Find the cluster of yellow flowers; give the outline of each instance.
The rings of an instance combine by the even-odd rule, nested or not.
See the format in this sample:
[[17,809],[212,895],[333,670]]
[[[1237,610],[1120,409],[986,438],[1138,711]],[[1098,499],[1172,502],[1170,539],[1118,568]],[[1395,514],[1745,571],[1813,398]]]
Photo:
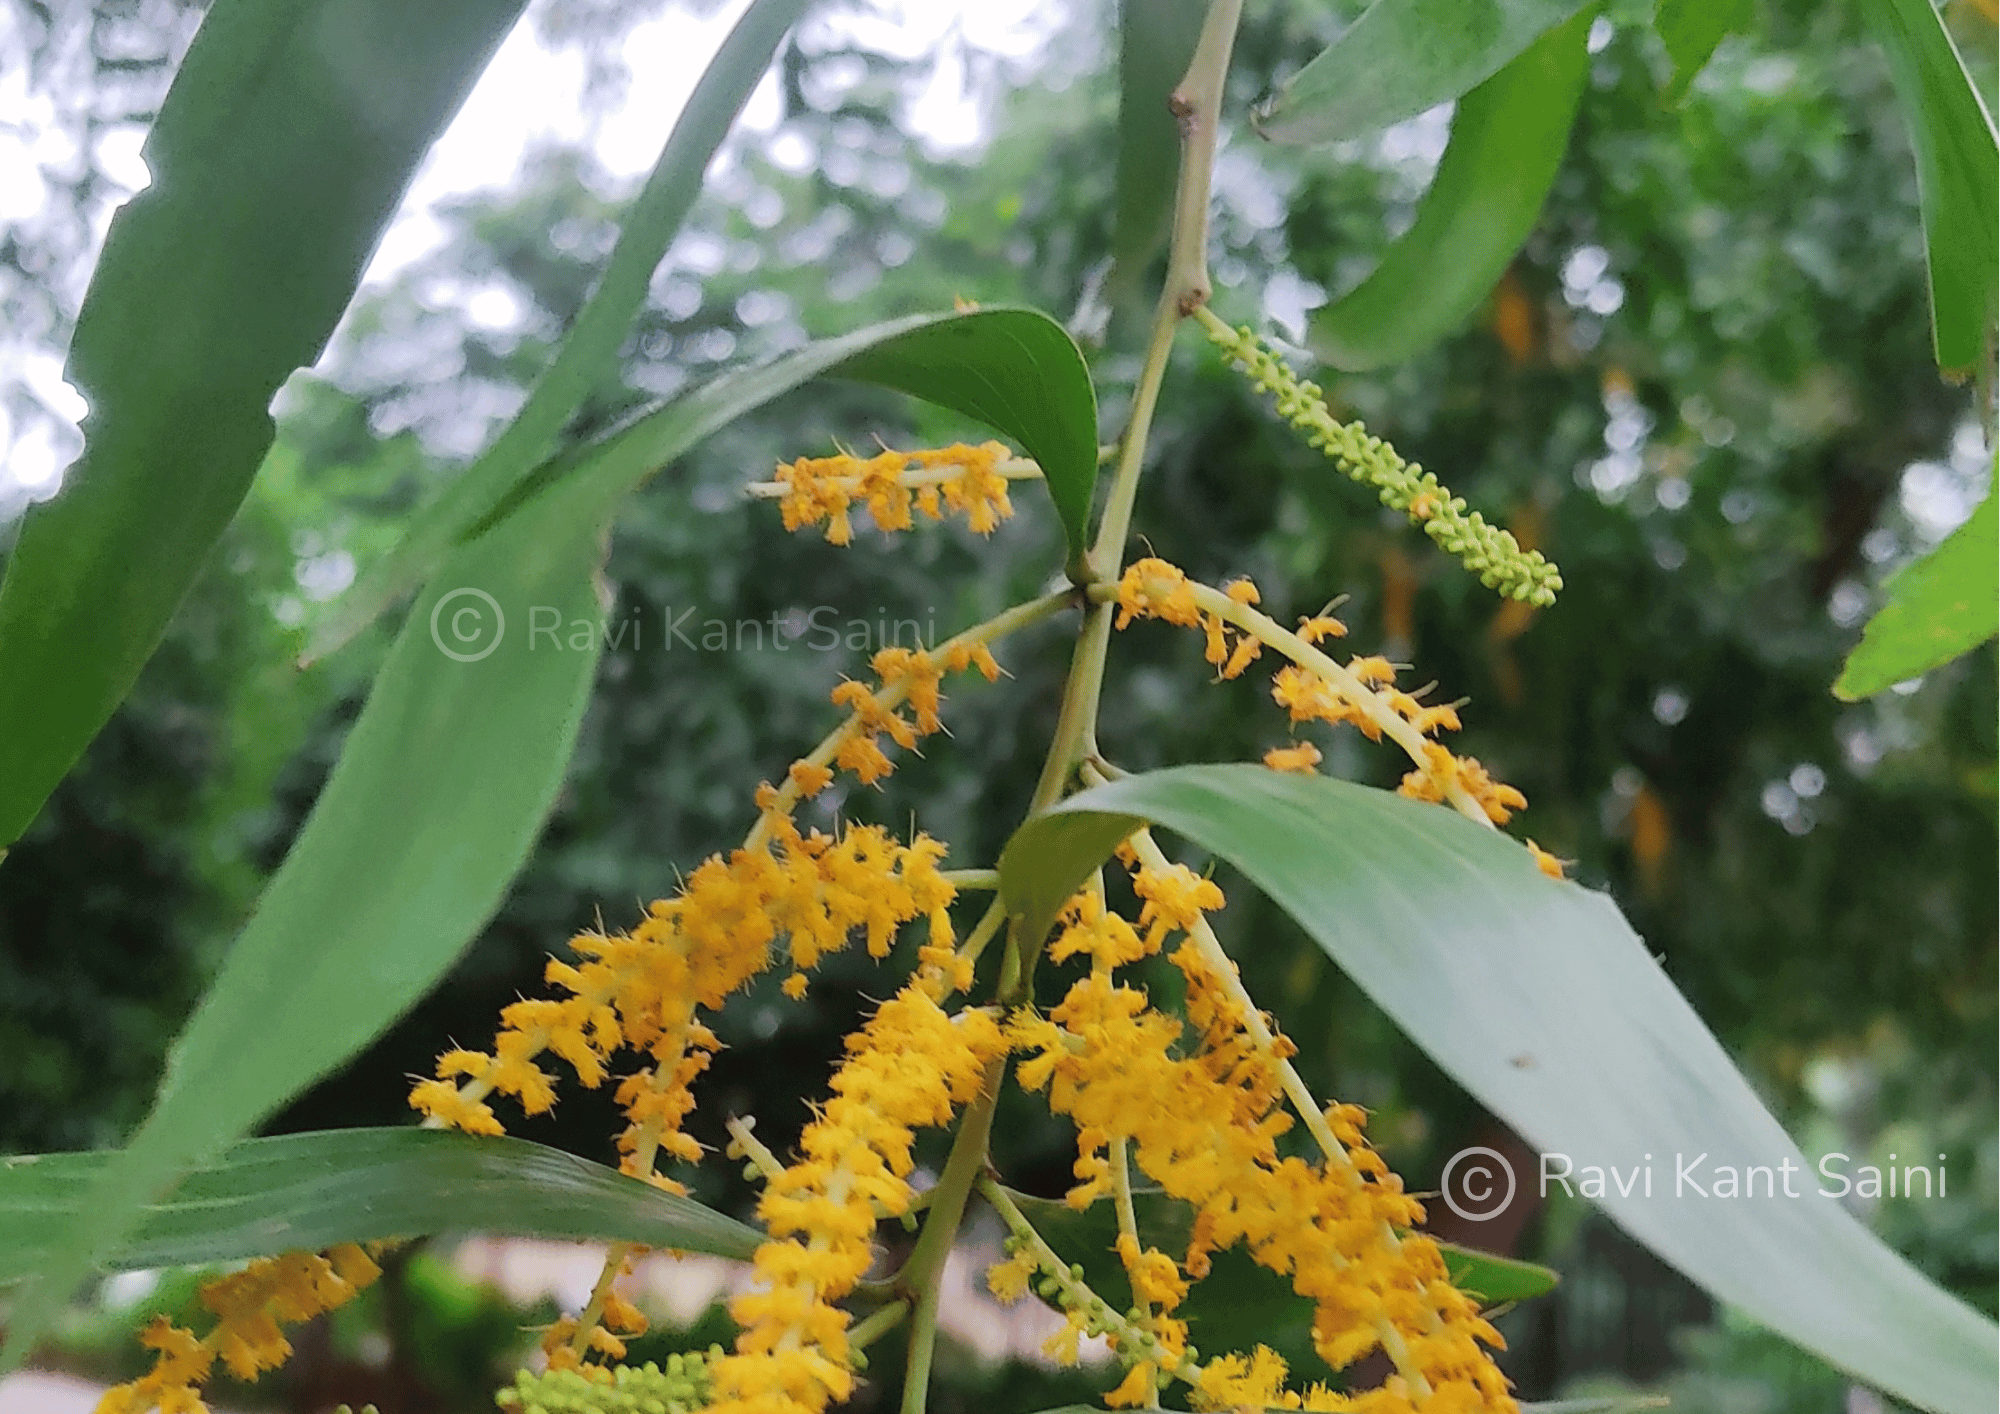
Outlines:
[[[878,688],[847,678],[832,690],[832,701],[850,714],[813,752],[791,764],[781,787],[760,789],[758,803],[764,820],[787,814],[799,800],[815,796],[833,781],[835,767],[849,771],[864,784],[875,784],[894,771],[894,763],[881,746],[882,736],[905,750],[915,750],[920,738],[943,730],[940,714],[942,676],[976,668],[989,683],[998,679],[1002,671],[982,631],[967,632],[931,650],[889,646],[876,652],[870,664],[882,685]],[[906,701],[916,713],[914,722],[899,710]],[[994,631],[991,623],[981,627],[985,634]],[[1039,610],[1049,601],[1026,607]],[[761,838],[762,825],[752,839]]]
[[873,1261],[872,1238],[880,1216],[898,1217],[910,1210],[913,1131],[947,1123],[955,1111],[978,1095],[991,1063],[1007,1049],[993,1014],[975,1008],[948,1015],[933,994],[944,989],[920,980],[900,989],[847,1044],[849,1056],[831,1081],[832,1098],[799,1138],[800,1159],[770,1181],[758,1210],[771,1237],[754,1255],[757,1288],[733,1300],[730,1310],[742,1330],[735,1352],[713,1363],[714,1414],[815,1414],[851,1394],[853,1379],[847,1313],[834,1304],[852,1290]]
[[823,458],[803,458],[777,467],[775,479],[752,490],[779,496],[785,528],[792,531],[823,524],[827,541],[844,546],[852,540],[851,506],[857,502],[864,504],[874,525],[886,532],[908,530],[913,524],[913,510],[934,521],[952,512],[964,516],[972,531],[988,535],[1013,513],[1008,493],[1008,479],[1040,476],[1034,463],[1014,459],[1006,445],[990,441],[977,446],[964,444],[907,452],[887,449],[865,460],[845,453]]
[[141,1414],[156,1407],[163,1414],[204,1414],[208,1408],[196,1389],[208,1378],[218,1358],[234,1377],[246,1381],[283,1364],[292,1351],[281,1326],[300,1323],[343,1305],[380,1276],[380,1268],[363,1248],[347,1243],[323,1253],[293,1252],[259,1260],[202,1286],[199,1299],[217,1323],[201,1337],[159,1315],[139,1339],[156,1354],[154,1368],[137,1379],[106,1391],[98,1406],[98,1414]]
[[[831,694],[844,719],[777,783],[758,786],[756,823],[740,848],[711,857],[626,933],[583,932],[544,971],[553,994],[508,1005],[490,1051],[450,1049],[408,1098],[430,1126],[500,1135],[495,1094],[536,1115],[555,1105],[554,1055],[588,1088],[603,1086],[627,1051],[638,1066],[617,1078],[623,1171],[670,1191],[685,1190],[658,1165],[703,1153],[686,1128],[696,1082],[720,1044],[703,1019],[782,957],[792,966],[782,989],[797,999],[820,960],[858,940],[884,958],[905,925],[925,925],[914,974],[855,1034],[788,1166],[731,1125],[765,1177],[753,1286],[729,1305],[740,1332],[734,1348],[642,1374],[618,1364],[647,1318],[615,1288],[639,1248],[615,1247],[585,1309],[544,1333],[548,1367],[502,1397],[524,1409],[701,1408],[712,1414],[818,1414],[853,1393],[860,1346],[907,1308],[891,1303],[857,1330],[844,1306],[871,1269],[877,1222],[911,1213],[914,1136],[992,1098],[1013,1055],[1021,1082],[1077,1125],[1073,1206],[1112,1200],[1121,1221],[1116,1247],[1137,1305],[1115,1312],[986,1179],[977,1181],[1013,1234],[988,1282],[1007,1300],[1038,1290],[1066,1315],[1049,1350],[1072,1362],[1085,1335],[1105,1335],[1127,1368],[1111,1406],[1151,1405],[1177,1379],[1197,1410],[1261,1407],[1394,1414],[1510,1414],[1515,1407],[1488,1351],[1500,1338],[1448,1279],[1436,1244],[1412,1231],[1424,1213],[1365,1140],[1357,1107],[1320,1108],[1289,1063],[1294,1049],[1249,998],[1204,916],[1224,905],[1218,886],[1164,857],[1143,830],[1121,851],[1141,908],[1129,922],[1093,886],[1071,899],[1046,957],[1089,967],[1046,1014],[1024,1004],[1026,977],[997,1006],[947,1006],[972,984],[974,957],[1005,917],[997,903],[961,947],[949,912],[959,888],[941,868],[945,846],[921,833],[904,843],[874,825],[805,831],[792,812],[843,772],[875,785],[895,769],[887,745],[909,751],[943,728],[941,681],[952,672],[1001,673],[990,643],[1077,600],[1062,590],[928,648],[887,647],[872,657],[873,683],[844,679]],[[1219,676],[1237,678],[1268,648],[1285,658],[1272,693],[1294,722],[1350,722],[1375,741],[1389,736],[1416,761],[1402,791],[1497,825],[1525,801],[1432,738],[1459,725],[1457,712],[1396,689],[1397,668],[1377,656],[1336,663],[1317,646],[1347,632],[1327,611],[1285,629],[1263,614],[1249,580],[1213,589],[1155,558],[1081,594],[1117,606],[1117,628],[1147,616],[1198,629]],[[245,1377],[278,1364],[288,1350],[276,1323],[326,1311],[376,1275],[365,1253],[348,1248],[263,1261],[203,1289],[219,1325],[204,1339],[164,1324],[147,1333],[157,1368],[106,1400],[105,1414],[202,1410],[193,1388],[218,1358]],[[778,470],[785,521],[846,543],[856,500],[886,530],[958,510],[983,534],[1009,513],[1007,477],[1028,473],[993,444],[797,461]],[[1286,1362],[1267,1348],[1201,1360],[1180,1309],[1217,1252],[1241,1246],[1313,1304],[1313,1344],[1334,1371],[1381,1350],[1396,1371],[1376,1390],[1288,1389]],[[1194,1214],[1186,1247],[1170,1253],[1147,1241],[1133,1217],[1131,1165]],[[1186,984],[1181,1015],[1164,1013],[1120,971],[1163,953]],[[1266,756],[1278,769],[1313,770],[1318,748],[1305,741]],[[1319,1152],[1299,1158],[1279,1142],[1302,1119]]]
[[673,898],[655,902],[638,926],[626,934],[582,933],[570,943],[581,962],[550,961],[545,979],[567,997],[518,1001],[505,1010],[492,1053],[453,1049],[440,1058],[437,1078],[415,1086],[409,1103],[438,1123],[488,1135],[504,1131],[484,1097],[493,1092],[512,1095],[529,1115],[550,1109],[555,1099],[553,1079],[535,1061],[548,1051],[568,1062],[586,1088],[603,1084],[614,1052],[629,1046],[653,1062],[622,1080],[617,1095],[630,1123],[619,1141],[627,1171],[675,1190],[680,1186],[651,1172],[659,1151],[694,1162],[702,1151],[680,1126],[692,1105],[690,1085],[718,1044],[699,1018],[768,967],[780,947],[794,966],[786,991],[802,995],[806,971],[861,932],[872,957],[886,956],[901,925],[919,917],[929,920],[932,948],[951,949],[952,926],[948,910],[957,890],[937,869],[945,847],[921,833],[907,846],[876,826],[852,826],[840,834],[802,833],[787,814],[765,813],[764,841],[703,862]]
[[[920,982],[938,997],[970,983],[972,960],[958,956],[949,908],[958,890],[940,871],[944,846],[920,833],[907,846],[875,826],[850,826],[836,834],[801,831],[790,814],[799,801],[826,789],[837,766],[871,785],[894,770],[880,737],[906,749],[941,729],[942,677],[974,668],[991,682],[1002,672],[988,645],[1009,624],[997,621],[931,649],[887,647],[870,661],[880,687],[846,679],[831,694],[849,715],[813,752],[791,764],[781,785],[757,789],[758,822],[741,849],[704,861],[673,899],[657,901],[629,934],[582,933],[569,944],[580,962],[550,961],[545,979],[567,996],[519,1001],[506,1009],[491,1053],[455,1049],[440,1057],[436,1078],[415,1085],[409,1101],[433,1123],[489,1135],[504,1132],[487,1099],[494,1093],[510,1095],[531,1115],[554,1105],[554,1080],[536,1062],[546,1052],[567,1061],[586,1088],[603,1084],[615,1052],[630,1047],[653,1062],[621,1080],[616,1095],[629,1121],[619,1140],[625,1171],[677,1192],[682,1185],[653,1171],[658,1155],[698,1161],[701,1146],[681,1128],[693,1105],[692,1086],[719,1043],[699,1018],[768,967],[781,949],[794,967],[783,988],[794,999],[805,994],[808,970],[860,932],[872,957],[885,957],[902,925],[922,918],[929,925],[918,954]],[[567,1317],[548,1330],[543,1343],[553,1369],[602,1375],[603,1367],[582,1364],[586,1351],[622,1358],[625,1337],[645,1330],[645,1318],[612,1287],[631,1250],[618,1250],[582,1317]]]
[[[1144,558],[1130,565],[1116,587],[1117,628],[1146,617],[1203,630],[1206,640],[1205,658],[1226,678],[1238,677],[1269,646],[1291,660],[1274,674],[1272,696],[1294,722],[1352,723],[1372,741],[1390,737],[1409,754],[1417,767],[1404,777],[1398,792],[1412,798],[1450,805],[1473,817],[1498,826],[1527,804],[1519,790],[1497,781],[1474,758],[1457,756],[1432,739],[1438,731],[1459,730],[1460,720],[1454,705],[1429,706],[1394,685],[1399,669],[1380,656],[1358,656],[1341,666],[1318,649],[1320,640],[1345,636],[1346,627],[1326,613],[1302,619],[1296,631],[1287,630],[1255,609],[1261,598],[1254,584],[1242,578],[1219,590],[1191,581],[1181,569],[1158,558]],[[1264,759],[1273,769],[1311,772],[1322,758],[1316,746],[1309,742],[1270,751]]]
[[[1180,1259],[1146,1248],[1128,1230],[1119,1244],[1136,1294],[1151,1312],[1137,1325],[1147,1339],[1119,1349],[1131,1366],[1126,1381],[1107,1399],[1114,1405],[1141,1404],[1163,1375],[1186,1380],[1205,1409],[1243,1404],[1390,1414],[1503,1414],[1516,1406],[1485,1348],[1503,1342],[1449,1278],[1436,1244],[1410,1230],[1424,1213],[1365,1140],[1360,1109],[1341,1105],[1310,1116],[1324,1153],[1317,1163],[1281,1153],[1277,1141],[1294,1123],[1283,1106],[1292,1047],[1260,1015],[1253,1018],[1201,915],[1222,905],[1220,890],[1181,866],[1137,866],[1134,890],[1145,902],[1137,929],[1107,910],[1095,891],[1072,900],[1050,958],[1088,956],[1092,968],[1046,1016],[1025,1008],[1010,1019],[1009,1038],[1030,1055],[1017,1072],[1024,1087],[1047,1090],[1050,1107],[1077,1123],[1079,1155],[1070,1203],[1084,1207],[1121,1186],[1124,1148],[1148,1177],[1195,1212],[1192,1235]],[[1239,1245],[1314,1302],[1313,1344],[1331,1369],[1342,1369],[1379,1347],[1397,1371],[1377,1390],[1350,1396],[1317,1387],[1300,1394],[1284,1390],[1285,1364],[1267,1349],[1201,1364],[1173,1310],[1218,1251]],[[1152,1007],[1145,991],[1117,980],[1116,969],[1152,954],[1176,930],[1188,936],[1168,957],[1187,981],[1187,1017],[1199,1034],[1186,1042],[1183,1022]],[[1023,1292],[1035,1254],[1021,1248],[989,1278],[1002,1297]],[[1073,1306],[1060,1348],[1068,1354],[1091,1314]]]
[[[852,715],[835,748],[834,763],[852,773],[865,784],[874,784],[893,771],[893,764],[879,744],[883,735],[905,750],[915,750],[920,737],[942,731],[940,685],[944,675],[976,666],[989,682],[997,679],[1001,670],[984,644],[951,645],[938,653],[899,646],[884,647],[872,657],[871,666],[883,685],[880,691],[856,680],[845,680],[832,691],[834,705],[848,708]],[[814,794],[832,778],[824,767],[807,761],[793,766],[793,777],[807,795]],[[914,722],[896,709],[905,700],[916,714]]]

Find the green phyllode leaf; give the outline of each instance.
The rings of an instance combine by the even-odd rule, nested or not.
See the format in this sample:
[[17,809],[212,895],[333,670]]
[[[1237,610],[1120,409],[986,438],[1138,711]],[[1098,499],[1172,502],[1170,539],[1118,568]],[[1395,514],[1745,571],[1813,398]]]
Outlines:
[[1585,11],[1545,35],[1463,99],[1454,115],[1449,143],[1431,185],[1419,203],[1414,222],[1359,285],[1316,313],[1309,323],[1308,342],[1316,356],[1345,371],[1371,370],[1407,359],[1454,332],[1480,307],[1534,227],[1567,147],[1589,66],[1586,43],[1594,9]]
[[549,367],[541,375],[520,411],[489,448],[414,520],[402,540],[338,601],[312,637],[306,660],[325,658],[425,578],[457,541],[466,536],[488,511],[556,450],[562,431],[587,398],[615,371],[622,343],[646,297],[650,281],[700,191],[703,174],[808,0],[754,0],[728,35],[690,97],[638,197],[623,217],[619,239],[602,275]]
[[[2000,1392],[1995,1326],[1919,1274],[1846,1210],[1831,1183],[1805,1159],[1606,897],[1543,876],[1519,843],[1442,809],[1337,780],[1284,774],[1253,765],[1189,766],[1129,777],[1071,797],[1018,831],[1001,857],[1002,895],[1018,926],[1040,937],[1065,899],[1130,831],[1151,820],[1228,861],[1288,912],[1391,1017],[1469,1091],[1577,1182],[1587,1165],[1623,1176],[1593,1201],[1636,1238],[1710,1292],[1853,1375],[1917,1405],[1949,1414],[1988,1414]],[[1737,1196],[1720,1196],[1723,1166],[1738,1175]]]
[[1663,100],[1670,105],[1680,102],[1721,41],[1730,34],[1749,31],[1755,20],[1755,0],[1657,0],[1653,24],[1675,66],[1663,93]]
[[216,0],[183,62],[143,148],[153,183],[115,215],[71,340],[68,376],[90,402],[84,453],[55,499],[28,512],[0,589],[0,849],[17,839],[129,689],[242,498],[275,434],[267,408],[285,378],[320,354],[418,162],[522,9],[519,0]]
[[[612,505],[584,485],[455,552],[405,622],[315,808],[173,1048],[151,1113],[124,1150],[109,1158],[50,1251],[40,1280],[17,1304],[4,1359],[19,1359],[72,1287],[125,1238],[147,1205],[299,1092],[355,1054],[431,987],[493,912],[536,837],[561,782],[594,676],[601,609],[596,576]],[[537,618],[592,628],[587,647],[531,632]]]
[[1545,1295],[1560,1283],[1559,1273],[1543,1265],[1441,1241],[1437,1245],[1442,1253],[1453,1284],[1477,1298],[1485,1308],[1522,1301]]
[[1941,369],[1960,375],[1972,373],[1986,356],[2000,292],[2000,153],[1993,124],[1931,0],[1866,0],[1860,8],[1888,57],[1890,73],[1910,123],[1917,161],[1920,200],[1926,237],[1936,357]]
[[[412,1127],[331,1131],[238,1142],[211,1163],[192,1169],[166,1198],[145,1206],[131,1235],[101,1262],[109,1271],[243,1260],[284,1251],[467,1230],[568,1240],[621,1241],[747,1260],[762,1237],[757,1231],[695,1202],[569,1154],[515,1138],[484,1138]],[[99,1152],[0,1157],[0,1285],[37,1272],[112,1155]]]
[[1855,701],[1922,674],[1966,652],[2000,632],[2000,461],[1996,461],[1994,484],[1969,519],[1925,557],[1905,567],[1886,585],[1888,600],[1866,625],[1862,641],[1850,656],[1832,691],[1842,700]]
[[1329,142],[1373,132],[1466,94],[1498,72],[1539,37],[1577,14],[1586,0],[1377,0],[1329,47],[1312,60],[1256,111],[1252,120],[1265,138],[1292,144]]

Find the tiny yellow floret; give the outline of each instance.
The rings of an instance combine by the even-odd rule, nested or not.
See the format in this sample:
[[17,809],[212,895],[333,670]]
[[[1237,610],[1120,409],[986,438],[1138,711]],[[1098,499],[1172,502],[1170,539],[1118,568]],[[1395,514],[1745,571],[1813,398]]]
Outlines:
[[1323,755],[1312,742],[1302,742],[1290,747],[1268,749],[1263,758],[1264,764],[1271,769],[1282,772],[1304,774],[1313,774]]

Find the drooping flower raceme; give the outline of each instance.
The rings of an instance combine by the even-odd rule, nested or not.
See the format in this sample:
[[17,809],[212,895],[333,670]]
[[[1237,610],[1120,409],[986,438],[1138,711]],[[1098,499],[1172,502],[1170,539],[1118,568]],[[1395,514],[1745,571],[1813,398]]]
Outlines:
[[[1177,567],[1156,557],[1134,561],[1115,588],[1118,628],[1148,616],[1203,631],[1206,658],[1225,679],[1239,676],[1268,646],[1289,660],[1273,676],[1272,695],[1296,726],[1305,723],[1351,724],[1371,740],[1391,739],[1409,755],[1417,768],[1404,777],[1398,792],[1412,798],[1446,804],[1482,823],[1502,825],[1527,804],[1519,790],[1494,780],[1477,759],[1457,756],[1432,737],[1461,727],[1456,707],[1424,704],[1420,695],[1395,688],[1399,669],[1380,656],[1356,656],[1342,666],[1316,646],[1321,640],[1345,636],[1345,626],[1325,613],[1303,619],[1296,631],[1288,630],[1255,609],[1261,597],[1252,583],[1240,579],[1220,590],[1191,580]],[[1312,772],[1321,758],[1317,747],[1308,742],[1267,752],[1266,763],[1276,770]]]
[[944,846],[922,835],[905,846],[879,827],[854,825],[839,835],[800,831],[787,815],[766,813],[763,842],[703,862],[675,897],[654,903],[637,927],[622,935],[581,934],[570,943],[580,962],[550,961],[545,979],[567,996],[519,1001],[506,1008],[492,1053],[453,1049],[439,1060],[438,1078],[415,1087],[410,1104],[435,1120],[476,1133],[503,1132],[485,1097],[495,1092],[515,1098],[527,1114],[542,1113],[555,1103],[554,1079],[536,1063],[545,1052],[566,1060],[586,1087],[602,1085],[617,1051],[632,1049],[652,1062],[622,1079],[616,1095],[630,1122],[619,1140],[628,1171],[679,1191],[679,1184],[653,1174],[650,1160],[656,1152],[694,1162],[701,1150],[680,1128],[692,1104],[690,1085],[718,1044],[698,1015],[715,1010],[781,953],[791,961],[797,983],[823,958],[861,935],[871,956],[884,957],[903,923],[926,918],[934,944],[949,949],[952,932],[948,909],[957,889],[938,872]]
[[[1434,1242],[1413,1231],[1424,1213],[1365,1140],[1360,1109],[1341,1105],[1311,1116],[1326,1139],[1317,1163],[1282,1152],[1278,1141],[1294,1124],[1283,1106],[1291,1046],[1262,1019],[1247,1016],[1199,917],[1222,904],[1219,890],[1180,867],[1144,864],[1134,872],[1144,932],[1118,921],[1090,891],[1072,901],[1050,959],[1088,955],[1093,967],[1046,1016],[1025,1008],[1009,1023],[1023,1085],[1047,1091],[1050,1107],[1078,1125],[1075,1206],[1100,1202],[1115,1185],[1107,1151],[1127,1143],[1139,1170],[1195,1212],[1186,1252],[1143,1282],[1150,1295],[1172,1305],[1187,1282],[1205,1276],[1213,1253],[1240,1245],[1314,1303],[1313,1341],[1329,1368],[1342,1370],[1377,1348],[1387,1354],[1396,1372],[1379,1391],[1353,1396],[1318,1389],[1296,1396],[1283,1390],[1284,1364],[1264,1350],[1196,1365],[1180,1323],[1155,1318],[1148,1349],[1120,1348],[1137,1374],[1169,1373],[1188,1382],[1207,1409],[1247,1402],[1275,1407],[1393,1411],[1508,1411],[1514,1408],[1506,1383],[1485,1351],[1501,1338],[1453,1285]],[[1118,980],[1115,970],[1155,951],[1177,930],[1186,939],[1168,955],[1186,980],[1188,1025],[1153,1008],[1144,991]],[[1022,1285],[1014,1272],[1002,1269],[995,1282],[1002,1295]]]
[[199,1298],[216,1323],[201,1337],[159,1315],[141,1336],[141,1343],[156,1353],[154,1366],[145,1376],[108,1390],[98,1404],[98,1414],[141,1414],[156,1407],[163,1414],[204,1414],[208,1407],[197,1392],[219,1361],[237,1380],[249,1380],[286,1362],[292,1347],[282,1327],[301,1323],[345,1304],[380,1276],[380,1268],[362,1247],[346,1243],[322,1253],[291,1252],[259,1260],[202,1286]]
[[921,983],[912,983],[887,1002],[848,1043],[849,1056],[832,1079],[832,1098],[800,1137],[801,1158],[771,1181],[757,1210],[771,1236],[753,1260],[757,1287],[731,1302],[731,1313],[742,1328],[735,1352],[713,1364],[714,1414],[816,1414],[853,1391],[847,1313],[836,1305],[866,1273],[873,1258],[872,1238],[879,1216],[900,1216],[910,1208],[914,1131],[940,1125],[977,1096],[989,1064],[1006,1049],[999,1025],[989,1012],[972,1008],[951,1016]]
[[823,525],[826,540],[844,546],[852,540],[852,506],[863,504],[875,526],[886,533],[911,529],[913,511],[935,522],[950,514],[962,515],[972,530],[985,536],[1014,513],[1007,489],[1009,480],[1039,478],[1040,470],[1033,462],[1015,458],[1004,444],[990,441],[976,446],[961,444],[906,453],[887,449],[865,460],[845,453],[823,458],[803,458],[778,466],[774,481],[752,485],[751,494],[778,497],[787,530]]

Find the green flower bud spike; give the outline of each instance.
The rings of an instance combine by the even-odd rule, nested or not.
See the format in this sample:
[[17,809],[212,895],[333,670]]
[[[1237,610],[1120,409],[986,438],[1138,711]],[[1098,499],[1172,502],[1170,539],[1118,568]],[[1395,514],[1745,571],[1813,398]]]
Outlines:
[[609,1366],[609,1382],[574,1371],[517,1374],[514,1385],[498,1393],[497,1404],[513,1414],[696,1414],[710,1402],[709,1362],[722,1356],[720,1347],[713,1347],[706,1353],[673,1354],[664,1370],[652,1362],[639,1367]]
[[1417,464],[1406,463],[1389,444],[1367,433],[1361,422],[1341,423],[1332,416],[1316,383],[1301,380],[1247,328],[1233,328],[1204,306],[1193,311],[1211,340],[1261,393],[1275,394],[1275,409],[1348,477],[1377,489],[1381,503],[1409,515],[1436,544],[1461,560],[1487,586],[1508,597],[1541,606],[1552,604],[1563,583],[1558,569],[1538,552],[1523,550],[1512,533],[1492,525]]

